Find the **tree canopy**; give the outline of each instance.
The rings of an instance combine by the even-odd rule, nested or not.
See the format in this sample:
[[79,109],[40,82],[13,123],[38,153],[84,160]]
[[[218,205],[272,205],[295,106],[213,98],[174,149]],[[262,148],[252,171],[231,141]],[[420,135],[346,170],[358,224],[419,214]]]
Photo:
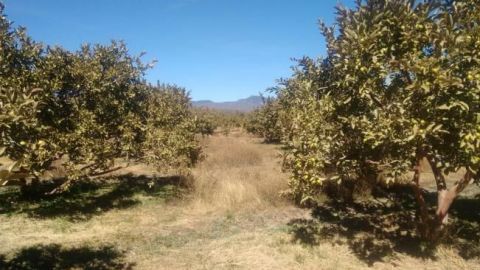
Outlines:
[[[291,192],[299,201],[313,200],[327,181],[365,183],[376,185],[402,182],[413,186],[419,204],[422,222],[430,224],[423,234],[431,238],[446,221],[447,211],[454,198],[473,180],[479,181],[480,154],[480,4],[474,1],[418,1],[396,0],[368,0],[357,2],[354,10],[339,6],[334,27],[320,22],[320,28],[327,42],[327,56],[322,60],[302,59],[291,78],[284,80],[277,89],[277,96],[283,129],[282,137],[286,144],[286,166],[292,171]],[[434,174],[439,196],[436,217],[429,217],[419,184],[421,160],[427,160]],[[464,176],[448,190],[445,179],[445,174],[461,170],[465,171]],[[415,171],[413,179],[407,177],[407,172]]]
[[37,178],[56,161],[61,160],[68,171],[68,180],[75,180],[98,171],[110,168],[116,158],[149,162],[161,169],[171,166],[192,166],[197,159],[200,150],[194,137],[196,128],[191,113],[188,91],[177,86],[165,85],[153,86],[145,82],[144,75],[150,64],[144,64],[138,56],[132,56],[123,42],[112,41],[109,45],[84,45],[77,51],[69,51],[59,47],[50,47],[33,41],[23,28],[14,28],[0,7],[0,146],[1,154],[11,161],[9,168],[1,170],[3,181],[13,178],[18,172],[27,174],[29,178]]

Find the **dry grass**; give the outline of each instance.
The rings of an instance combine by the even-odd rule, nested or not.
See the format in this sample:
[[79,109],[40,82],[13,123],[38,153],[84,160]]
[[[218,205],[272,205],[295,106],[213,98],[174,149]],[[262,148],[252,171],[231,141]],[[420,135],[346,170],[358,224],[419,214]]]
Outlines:
[[278,195],[287,188],[287,176],[280,171],[278,146],[261,144],[259,139],[255,139],[247,136],[239,136],[239,130],[228,136],[217,136],[210,138],[210,142],[206,144],[207,159],[194,170],[195,185],[194,194],[194,203],[199,209],[204,208],[208,209],[212,208],[230,211],[241,210],[246,210],[270,207],[285,204],[285,200]]
[[[0,213],[0,255],[0,268],[23,269],[15,262],[39,268],[41,262],[44,268],[75,269],[87,267],[99,269],[240,269],[410,269],[480,269],[478,260],[463,260],[453,248],[441,247],[436,253],[436,258],[426,259],[403,254],[395,254],[370,265],[355,254],[346,242],[347,238],[323,239],[313,246],[293,240],[290,224],[293,220],[311,220],[310,211],[296,207],[277,194],[287,187],[287,176],[280,172],[278,146],[261,144],[259,140],[236,131],[226,137],[219,134],[204,140],[206,159],[193,170],[194,185],[184,196],[169,198],[171,184],[162,183],[162,178],[157,181],[158,186],[151,191],[141,185],[135,193],[113,187],[91,191],[87,197],[69,197],[60,203],[77,202],[88,199],[88,207],[77,209],[83,218],[71,218],[70,210],[47,216],[33,216],[20,205],[13,205],[17,211]],[[148,179],[155,176],[154,171],[140,164],[116,173],[146,174]],[[114,203],[105,202],[112,199]]]

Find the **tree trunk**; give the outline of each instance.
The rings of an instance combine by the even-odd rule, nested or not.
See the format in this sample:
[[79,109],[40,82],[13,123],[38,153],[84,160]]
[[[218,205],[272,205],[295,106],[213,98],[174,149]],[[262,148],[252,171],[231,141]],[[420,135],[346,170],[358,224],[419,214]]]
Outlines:
[[454,186],[449,189],[443,189],[438,191],[438,204],[436,214],[438,222],[442,224],[448,224],[448,211],[454,200],[460,192],[462,192],[472,179],[472,174],[468,167],[466,172],[462,179],[456,182]]
[[428,213],[428,208],[421,190],[419,182],[420,178],[421,171],[421,167],[420,163],[422,159],[422,155],[417,155],[416,162],[414,169],[414,175],[412,181],[412,185],[415,196],[418,206],[418,231],[420,235],[423,239],[428,238],[430,233],[430,229],[431,219]]
[[21,184],[20,189],[22,197],[28,199],[35,199],[42,195],[40,191],[40,182],[38,178],[33,178],[29,180],[31,181],[27,181],[27,179],[21,179]]
[[432,157],[428,157],[428,161],[432,169],[437,186],[437,208],[436,212],[435,217],[432,221],[429,235],[427,235],[428,239],[433,240],[437,240],[439,236],[443,233],[445,227],[448,223],[448,211],[452,204],[454,200],[458,195],[468,185],[471,180],[473,175],[469,168],[466,168],[466,172],[462,179],[456,182],[454,186],[449,189],[447,187],[445,178],[442,172],[436,165],[436,160]]

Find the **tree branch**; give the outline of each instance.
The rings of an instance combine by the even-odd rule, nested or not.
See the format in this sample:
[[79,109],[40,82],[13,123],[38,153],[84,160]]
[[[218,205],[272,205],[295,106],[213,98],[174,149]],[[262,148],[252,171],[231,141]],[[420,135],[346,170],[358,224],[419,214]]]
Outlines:
[[442,172],[436,165],[438,160],[433,156],[429,155],[428,154],[427,159],[431,167],[436,183],[437,187],[437,191],[440,191],[448,189],[447,188],[446,181],[444,176]]

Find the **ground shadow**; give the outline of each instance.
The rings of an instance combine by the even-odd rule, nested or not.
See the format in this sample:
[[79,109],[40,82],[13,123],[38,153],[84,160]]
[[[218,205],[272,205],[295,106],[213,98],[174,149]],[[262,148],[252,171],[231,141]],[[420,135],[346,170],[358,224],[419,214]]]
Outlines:
[[25,248],[10,256],[0,255],[0,269],[10,270],[11,269],[19,270],[42,269],[132,269],[134,264],[125,261],[125,254],[110,246],[106,246],[95,248],[84,247],[76,248],[63,248],[59,245],[53,244],[51,245],[41,245]]
[[449,240],[459,247],[459,253],[464,259],[480,258],[480,196],[473,197],[463,197],[459,198],[454,202],[450,211],[450,215],[452,216],[452,227],[450,230],[452,234],[452,239]]
[[25,213],[34,218],[45,218],[62,217],[72,220],[83,220],[88,219],[95,215],[114,209],[123,209],[135,206],[140,203],[137,195],[140,194],[157,198],[166,201],[180,197],[188,187],[185,177],[180,176],[162,177],[157,177],[137,176],[130,174],[87,181],[81,181],[74,185],[66,192],[60,194],[48,195],[38,190],[35,197],[24,197],[18,188],[5,188],[0,194],[0,214],[6,214]]
[[[416,257],[423,257],[434,258],[434,245],[421,240],[416,231],[416,206],[413,196],[403,194],[387,200],[383,198],[359,202],[349,203],[330,201],[320,204],[312,208],[312,219],[293,219],[288,224],[294,241],[307,245],[317,245],[323,241],[344,243],[348,244],[352,251],[357,257],[370,265],[378,261],[383,261],[396,253],[401,253]],[[442,239],[442,243],[457,247],[461,256],[468,259],[480,256],[480,201],[476,198],[460,198],[454,203],[450,212],[451,218],[451,224],[448,230],[448,236]],[[427,192],[426,197],[430,205],[434,206],[436,194]],[[435,211],[432,206],[431,211]]]

